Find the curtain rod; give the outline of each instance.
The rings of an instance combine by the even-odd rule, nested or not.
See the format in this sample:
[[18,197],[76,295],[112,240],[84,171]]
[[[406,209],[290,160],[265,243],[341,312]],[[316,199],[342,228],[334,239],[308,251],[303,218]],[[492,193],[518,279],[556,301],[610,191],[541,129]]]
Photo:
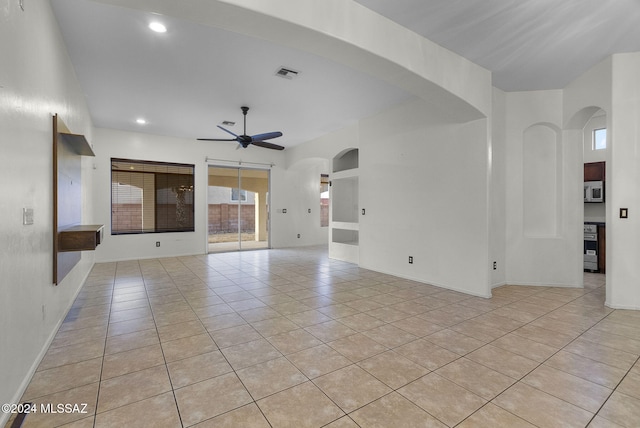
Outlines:
[[206,162],[215,161],[232,163],[240,165],[246,164],[257,165],[262,165],[272,167],[276,166],[275,165],[274,163],[268,163],[250,162],[239,160],[241,161],[235,160],[229,160],[206,157]]

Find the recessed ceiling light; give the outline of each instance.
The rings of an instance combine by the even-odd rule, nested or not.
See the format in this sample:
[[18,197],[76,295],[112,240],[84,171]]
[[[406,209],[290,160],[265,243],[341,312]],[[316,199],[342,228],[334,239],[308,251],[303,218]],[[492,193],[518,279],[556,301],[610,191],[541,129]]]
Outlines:
[[149,24],[149,28],[153,31],[160,33],[165,33],[167,30],[166,26],[159,22],[153,22]]
[[140,124],[141,125],[147,124],[147,121],[143,118],[138,118],[137,120],[136,118],[136,123]]

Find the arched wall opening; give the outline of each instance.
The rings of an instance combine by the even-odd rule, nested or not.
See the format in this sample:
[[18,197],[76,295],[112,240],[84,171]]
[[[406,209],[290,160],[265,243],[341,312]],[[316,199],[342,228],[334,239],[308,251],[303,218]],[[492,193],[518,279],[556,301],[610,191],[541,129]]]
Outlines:
[[[599,106],[592,105],[580,109],[570,116],[565,125],[564,136],[567,144],[575,148],[579,147],[579,155],[569,160],[575,167],[578,173],[571,175],[572,187],[583,187],[584,193],[584,164],[596,161],[605,162],[604,194],[605,198],[603,203],[584,203],[584,199],[579,204],[579,208],[576,212],[582,224],[595,224],[598,232],[596,254],[600,260],[597,270],[605,275],[607,301],[611,291],[610,276],[610,269],[606,269],[606,257],[601,257],[601,252],[605,251],[607,245],[605,239],[611,239],[610,235],[605,233],[607,224],[609,220],[606,207],[607,196],[612,194],[613,188],[611,169],[610,154],[611,145],[610,118],[606,110]],[[607,131],[606,148],[599,153],[593,146],[592,142],[593,130],[604,127]]]

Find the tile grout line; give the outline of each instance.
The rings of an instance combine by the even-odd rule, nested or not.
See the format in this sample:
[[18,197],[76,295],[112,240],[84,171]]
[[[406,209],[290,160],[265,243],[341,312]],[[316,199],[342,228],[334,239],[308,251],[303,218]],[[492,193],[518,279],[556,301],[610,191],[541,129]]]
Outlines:
[[[592,326],[585,330],[567,344],[560,348],[550,356],[543,361],[539,363],[536,367],[528,372],[514,383],[486,403],[492,403],[497,406],[511,414],[521,419],[524,419],[519,416],[515,414],[493,402],[497,397],[515,385],[523,380],[527,376],[541,366],[550,359],[557,354],[562,351],[568,346],[587,332],[596,325],[606,318],[612,313],[616,311],[614,310],[609,313],[610,314],[605,315],[592,325]],[[568,305],[576,300],[580,299],[586,295],[593,293],[598,290],[593,290],[569,301],[561,306],[548,312],[524,325],[527,325],[563,307]],[[528,385],[545,394],[547,394],[568,404],[576,407],[586,411],[592,414],[592,412],[588,410],[569,402],[562,398],[549,393],[538,388],[534,386]],[[598,411],[594,413],[587,425],[597,416],[599,411],[604,405],[609,398],[617,388],[617,386],[623,381],[621,380],[611,391],[606,400],[604,400]],[[593,383],[597,385],[604,386],[591,381],[591,380],[580,377],[559,369],[553,368],[567,374],[589,382]],[[583,357],[595,362],[603,364],[608,365],[608,364],[597,361],[587,357]],[[546,290],[541,290],[540,293],[534,293],[533,295],[539,294]],[[548,330],[552,332],[559,333],[553,330]],[[633,368],[633,364],[627,373]],[[533,422],[526,420],[528,422],[533,424]],[[470,414],[465,420],[471,416]],[[547,330],[546,328],[538,327]],[[474,413],[480,410],[483,406]],[[534,342],[541,343],[534,340]],[[569,350],[564,352],[570,352]],[[601,286],[597,288],[601,288]],[[494,340],[498,340],[499,338]],[[493,342],[487,343],[489,344]],[[580,356],[582,355],[576,354]],[[638,361],[639,357],[636,361]],[[608,389],[610,388],[604,387]]]
[[[497,338],[496,338],[489,342],[484,343],[480,348],[492,343],[505,336],[512,333],[517,329],[532,323],[539,319],[544,317],[568,305],[585,296],[593,293],[598,290],[594,290],[573,299],[565,303],[559,307],[553,309],[526,323],[521,326],[509,331]],[[577,339],[590,330],[595,326],[614,312],[614,310],[608,314],[604,316],[594,323],[589,328],[585,330],[572,340],[560,348],[549,357],[543,361],[539,363],[536,367],[523,376],[518,380],[516,380],[516,383],[519,382],[530,373],[539,367],[559,352],[563,350]],[[538,292],[528,295],[524,296],[516,300],[510,302],[497,308],[485,311],[481,314],[476,316],[445,327],[442,329],[447,329],[451,327],[471,320],[487,314],[491,313],[500,308],[505,307],[514,303],[518,301],[525,300],[530,297],[536,296],[550,289],[546,286],[545,289],[537,291]],[[213,337],[212,332],[207,329],[202,323],[202,318],[196,313],[196,317],[207,333],[210,338],[216,346],[218,351],[222,354],[225,359],[230,366],[233,372],[240,381],[245,389],[253,399],[253,403],[257,404],[257,401],[253,397],[237,374],[237,370],[230,364],[226,356],[222,351]],[[212,291],[215,295],[219,297],[227,304],[229,303],[224,300],[223,295],[218,295],[215,290],[209,287],[209,284],[194,271],[193,271],[191,267],[181,261],[185,268],[197,277],[202,284],[205,285],[208,290]],[[375,356],[388,351],[393,350],[401,346],[420,340],[424,340],[428,341],[427,336],[417,336],[416,338],[404,344],[400,345],[390,348],[384,344],[385,350],[379,352],[373,355],[368,356],[366,359],[371,358]],[[239,313],[243,311],[239,311],[232,307],[233,313],[240,317],[244,320],[244,324],[252,327],[262,339],[269,343],[270,343],[269,338],[259,331],[255,330],[251,322],[250,322]],[[244,288],[240,282],[239,284],[240,278],[227,278],[232,282],[238,287],[242,289],[253,296],[252,298],[255,298],[261,301],[260,297],[255,295],[251,292],[252,288],[248,289]],[[172,281],[177,290],[181,296],[188,305],[191,310],[195,313],[195,309],[193,307],[191,303],[185,296],[182,288],[176,284],[172,276]],[[304,282],[303,284],[299,284],[300,287],[303,287],[298,291],[307,290],[315,292],[315,289],[319,287],[307,284],[312,284],[313,277],[308,277],[311,278],[310,283]],[[168,367],[165,355],[162,347],[162,343],[160,340],[161,350],[163,353],[163,357],[167,371],[167,375],[169,379],[172,390],[174,393],[174,400],[177,402],[175,395],[175,391],[171,377],[168,371]],[[313,380],[320,377],[334,372],[341,369],[337,369],[330,372],[324,374],[313,379],[309,378],[305,375],[306,381],[308,381],[315,385],[319,389]],[[257,282],[264,284],[268,289],[275,286],[265,283],[256,276],[249,275],[249,277],[255,278]],[[338,350],[332,347],[329,343],[332,340],[326,341],[321,339],[317,339],[323,344],[327,346],[340,354]],[[354,361],[349,359],[351,363],[345,367],[355,366],[361,368],[358,363],[364,360]],[[158,334],[158,329],[157,322],[153,310],[151,310],[154,323],[156,330],[156,334]],[[445,307],[454,305],[459,304],[460,300],[456,301],[447,301]],[[292,297],[296,303],[302,303],[301,300],[303,300],[307,297]],[[618,383],[609,396],[616,390],[618,386],[630,371],[630,368],[625,375]],[[276,294],[283,294],[289,296],[289,293],[295,293],[295,290],[282,292],[283,291],[277,290],[280,292]],[[300,324],[294,322],[299,328],[295,330],[307,331],[305,327]],[[287,355],[283,354],[279,349],[278,352],[283,357],[291,364],[296,367],[287,357]],[[374,401],[392,393],[396,391],[402,387],[394,389],[390,388],[393,390],[382,396],[372,401]],[[429,309],[421,313],[425,313],[442,308],[443,307],[433,308],[428,308],[427,306],[424,307]],[[467,354],[463,355],[459,355],[456,359],[449,362],[449,364],[462,358]],[[103,358],[100,378],[102,378],[102,369],[104,366],[104,362],[105,352],[103,352]],[[328,316],[333,320],[339,322],[339,320],[345,316],[335,318],[332,316]],[[352,329],[356,332],[353,334],[362,334],[363,332],[359,329]],[[386,385],[386,384],[379,379],[374,375],[368,372],[373,378],[379,381]],[[385,323],[382,325],[392,325],[393,327],[393,322],[390,322],[382,320]],[[401,319],[413,317],[418,315],[407,313],[407,317]],[[280,316],[291,321],[287,315],[280,313]],[[151,308],[151,301],[147,292],[147,301]],[[483,325],[489,328],[495,328],[490,325],[485,324],[480,321],[479,322]],[[108,326],[110,326],[111,312],[111,303],[110,308]],[[372,296],[360,296],[359,299],[354,299],[356,300],[368,298]],[[332,402],[337,405],[336,403],[321,390],[326,397]],[[143,277],[144,284],[146,292],[148,290],[147,284],[144,280],[144,274]],[[319,307],[310,307],[310,310],[318,311]],[[476,339],[472,336],[468,336],[466,333],[457,333],[474,339]],[[359,313],[365,314],[370,311],[363,311],[356,309]],[[95,424],[95,419],[97,415],[97,402],[96,404],[96,412],[94,415],[94,426]],[[404,302],[409,301],[409,299],[403,298],[402,302],[396,302],[395,304]],[[333,304],[342,304],[346,303],[341,301],[332,303]],[[359,288],[364,288],[366,287],[359,284],[355,284]],[[259,406],[257,406],[260,410],[261,414],[266,418],[266,417]],[[381,293],[387,295],[392,295],[392,292]],[[114,277],[114,282],[112,285],[112,291],[114,290],[115,280]],[[429,373],[435,373],[436,370],[429,370]],[[347,413],[343,411],[347,415],[359,409],[356,409],[351,412]],[[233,269],[237,271],[242,268],[238,267]],[[112,292],[111,299],[112,303],[114,296]],[[105,351],[106,349],[106,343],[108,336],[105,339]],[[272,308],[270,304],[266,304],[268,308]],[[415,286],[407,289],[413,289],[418,288]],[[371,403],[367,403],[360,407],[361,408]],[[346,281],[343,283],[341,282],[340,284],[348,283],[351,281]],[[382,307],[389,307],[393,305],[385,305]],[[295,387],[295,385],[285,389],[289,389]],[[207,263],[201,263],[204,265],[209,266]],[[396,288],[395,292],[402,289]],[[519,336],[526,339],[531,340],[523,336]],[[486,402],[488,403],[493,401],[493,399]],[[264,272],[271,272],[268,270],[264,270]],[[425,294],[424,297],[429,296],[429,294]],[[546,328],[542,327],[537,327],[547,330]],[[314,324],[311,324],[311,326],[319,324],[318,323]],[[541,343],[535,340],[532,342]],[[178,410],[178,414],[180,417],[179,408]],[[553,330],[549,330],[551,332],[556,332]],[[100,379],[100,385],[101,385],[102,380]],[[348,335],[344,337],[348,337],[352,335]],[[504,390],[503,392],[510,388],[510,387]],[[342,410],[339,405],[337,407]],[[597,411],[593,416],[597,415]],[[213,268],[214,272],[217,269]],[[165,268],[165,272],[169,273],[168,272]],[[342,339],[341,337],[336,340]],[[293,283],[297,283],[295,280]],[[371,288],[369,285],[367,288]],[[436,294],[436,292],[430,294]],[[108,327],[107,329],[107,335],[108,333]],[[615,349],[614,347],[609,349]],[[275,358],[281,358],[280,356]],[[585,357],[583,357],[589,359],[591,358]],[[228,413],[224,412],[220,414]],[[319,308],[324,307],[323,305]],[[557,321],[562,321],[561,319]],[[434,344],[436,346],[440,345]],[[595,359],[591,361],[596,361]],[[260,362],[256,364],[261,364]],[[242,301],[243,299],[238,300]],[[424,321],[431,322],[426,320]],[[601,288],[601,286],[597,288]],[[603,363],[607,365],[609,364]],[[270,394],[272,395],[276,393]],[[412,402],[414,405],[416,404]],[[99,391],[98,396],[99,398]],[[322,294],[319,295],[322,296]],[[345,302],[348,303],[348,301]],[[228,328],[234,328],[233,327]],[[273,346],[273,344],[270,345]]]
[[106,350],[109,333],[111,316],[111,312],[115,290],[115,285],[117,274],[117,263],[114,268],[114,273],[113,280],[111,284],[111,297],[109,305],[109,313],[107,319],[107,328],[105,333],[104,346],[100,371],[98,382],[98,390],[96,395],[95,406],[93,425],[94,428],[96,427],[97,418],[98,414],[98,407],[101,389],[102,387],[102,377],[104,368],[104,364],[106,355]]
[[[158,330],[158,326],[155,317],[155,315],[148,292],[147,281],[145,281],[144,274],[138,260],[138,266],[140,267],[140,271],[141,277],[147,298],[151,314],[153,320],[158,341],[164,362],[164,366],[171,390],[180,424],[184,427],[184,425],[177,398],[175,394],[175,390],[173,386],[173,382],[170,375],[164,349],[162,346],[162,342]],[[139,402],[152,397],[150,397],[137,401]],[[157,396],[164,394],[164,392],[156,395]],[[172,278],[172,282],[175,286],[175,283]],[[164,268],[160,262],[160,265]]]

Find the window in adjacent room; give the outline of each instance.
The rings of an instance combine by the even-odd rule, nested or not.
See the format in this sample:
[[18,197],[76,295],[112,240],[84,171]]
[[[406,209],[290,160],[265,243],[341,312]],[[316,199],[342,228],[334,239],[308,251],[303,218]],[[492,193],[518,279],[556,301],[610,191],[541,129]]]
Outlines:
[[111,178],[112,196],[111,200],[112,218],[111,235],[163,232],[181,232],[194,231],[194,165],[111,158]]
[[329,174],[321,174],[320,181],[320,219],[321,227],[328,227],[329,223]]
[[243,202],[247,201],[247,190],[240,189],[236,188],[232,188],[231,191],[231,196],[230,200],[233,202],[237,202],[239,201]]
[[593,150],[601,150],[606,149],[607,145],[606,138],[607,135],[606,128],[601,128],[603,129],[595,129],[593,132]]

